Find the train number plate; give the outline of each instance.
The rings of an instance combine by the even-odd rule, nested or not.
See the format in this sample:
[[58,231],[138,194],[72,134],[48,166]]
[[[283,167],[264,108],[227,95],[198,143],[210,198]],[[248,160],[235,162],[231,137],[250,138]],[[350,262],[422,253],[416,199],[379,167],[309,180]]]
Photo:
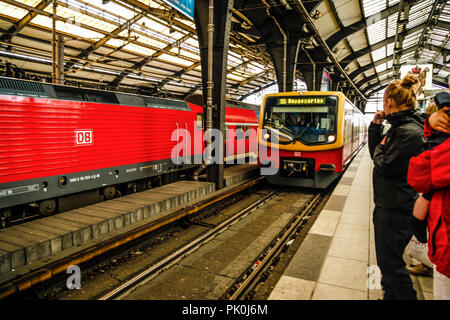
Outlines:
[[300,157],[301,156],[301,152],[294,152],[294,156],[296,157]]
[[78,145],[92,145],[93,143],[93,130],[87,129],[84,129],[80,130],[75,130],[75,144]]

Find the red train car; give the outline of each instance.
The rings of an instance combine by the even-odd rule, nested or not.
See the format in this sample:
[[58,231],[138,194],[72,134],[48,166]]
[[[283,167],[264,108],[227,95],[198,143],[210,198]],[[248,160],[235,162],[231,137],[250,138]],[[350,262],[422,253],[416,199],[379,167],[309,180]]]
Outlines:
[[[169,182],[180,172],[196,168],[194,157],[201,158],[205,144],[195,148],[195,139],[203,136],[204,119],[202,107],[189,102],[114,92],[86,89],[6,78],[0,78],[0,217],[7,218],[11,216],[11,211],[35,207],[43,216],[58,211],[64,211],[113,197],[119,193],[126,193],[144,190],[156,185]],[[180,157],[189,158],[188,163],[177,164],[171,157],[178,140],[176,129],[183,129],[188,131],[192,140],[186,154],[180,153]],[[225,108],[229,120],[253,125],[258,121],[254,111],[241,107]],[[234,157],[240,156],[233,152]]]

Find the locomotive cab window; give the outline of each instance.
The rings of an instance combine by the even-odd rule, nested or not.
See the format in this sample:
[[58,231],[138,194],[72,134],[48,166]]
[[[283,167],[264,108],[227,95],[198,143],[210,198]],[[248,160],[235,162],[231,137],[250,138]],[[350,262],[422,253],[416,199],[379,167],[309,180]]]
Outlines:
[[336,139],[336,135],[338,100],[336,96],[292,96],[280,97],[267,97],[264,113],[263,127],[276,134],[280,144],[289,144],[298,141],[308,145],[334,143]]
[[197,113],[197,117],[196,122],[197,129],[203,129],[204,125],[203,127],[203,115],[199,113],[198,115]]

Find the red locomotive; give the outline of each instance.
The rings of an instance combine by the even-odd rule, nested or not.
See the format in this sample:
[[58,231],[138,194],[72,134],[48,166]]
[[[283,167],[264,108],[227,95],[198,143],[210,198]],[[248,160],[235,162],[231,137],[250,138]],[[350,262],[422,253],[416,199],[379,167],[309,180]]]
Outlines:
[[[175,129],[184,129],[188,131],[192,140],[203,135],[203,108],[190,102],[116,92],[88,89],[6,78],[0,78],[0,216],[4,221],[17,211],[20,215],[31,207],[45,215],[68,210],[85,205],[112,198],[116,195],[144,190],[175,180],[180,173],[199,166],[193,162],[177,164],[172,161],[171,154],[177,143],[171,137]],[[231,128],[257,126],[257,106],[235,103],[226,108],[226,120]],[[191,158],[204,152],[204,143],[195,149],[193,140],[189,151],[179,156]],[[242,155],[233,150],[227,155],[236,158],[250,154],[248,143]]]

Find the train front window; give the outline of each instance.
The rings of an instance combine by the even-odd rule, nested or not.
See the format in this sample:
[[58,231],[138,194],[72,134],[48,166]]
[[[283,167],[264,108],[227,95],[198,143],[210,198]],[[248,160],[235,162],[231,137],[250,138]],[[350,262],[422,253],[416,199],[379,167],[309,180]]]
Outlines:
[[288,96],[284,97],[269,97],[266,101],[263,125],[264,128],[277,134],[280,144],[289,144],[298,141],[309,145],[314,144],[334,143],[336,136],[337,102],[338,100],[336,96]]

